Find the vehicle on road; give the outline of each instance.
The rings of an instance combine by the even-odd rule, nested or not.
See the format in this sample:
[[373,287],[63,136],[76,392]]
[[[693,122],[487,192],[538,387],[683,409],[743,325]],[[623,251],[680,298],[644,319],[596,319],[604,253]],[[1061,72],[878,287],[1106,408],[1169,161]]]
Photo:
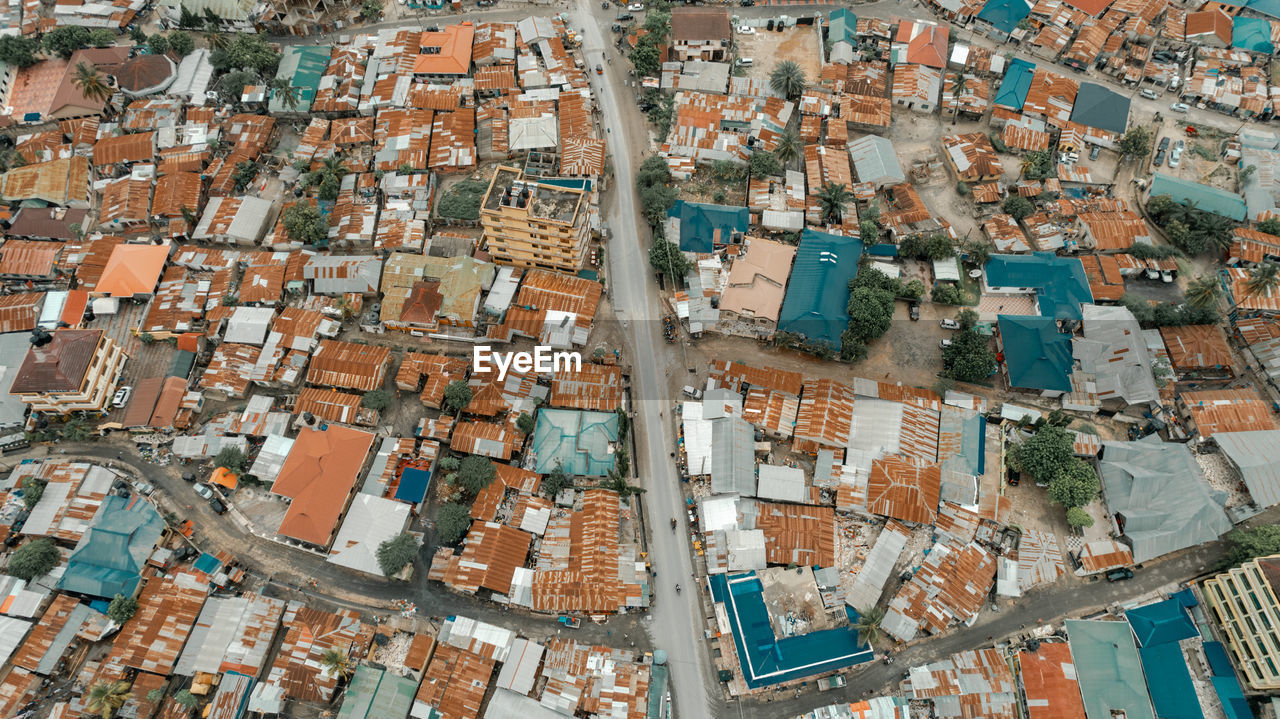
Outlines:
[[128,403],[132,390],[131,386],[125,386],[119,388],[113,397],[112,405],[116,407],[121,407]]
[[753,58],[748,57],[744,58],[739,58],[736,60],[736,64],[742,66],[749,66],[753,64]]
[[621,22],[629,21],[634,19],[634,15],[628,12],[624,12],[617,15],[615,19],[616,21]]
[[701,399],[704,393],[699,389],[689,385],[685,385],[682,390],[685,395],[694,399]]
[[136,492],[144,496],[150,496],[154,490],[154,486],[141,480],[134,480],[131,485]]
[[737,30],[738,34],[750,35],[754,35],[756,32],[754,28],[750,26],[746,25],[740,25]]
[[675,590],[678,595],[681,591],[681,585],[677,584],[675,586]]
[[939,321],[939,326],[944,329],[951,330],[960,330],[960,324],[955,319],[943,319]]
[[1158,94],[1154,90],[1150,89],[1142,89],[1140,93],[1142,97],[1149,99],[1154,100],[1158,99]]
[[627,6],[627,11],[643,11],[646,7],[641,3],[632,3]]
[[1188,104],[1182,103],[1174,103],[1170,105],[1170,109],[1175,112],[1184,113],[1188,112],[1190,108]]
[[216,514],[221,515],[226,513],[227,507],[221,500],[215,497],[209,499],[209,503],[211,508]]
[[952,340],[948,339],[944,339],[939,341],[939,348],[944,349],[949,348],[953,344]]
[[182,474],[182,480],[189,482],[196,482],[196,475],[190,472],[186,472]]
[[581,618],[565,616],[559,616],[558,622],[568,628],[575,629],[579,629],[581,626]]
[[740,6],[745,7],[755,6],[755,0],[740,0]]
[[603,73],[603,69],[601,65],[597,64],[595,67],[595,71],[597,75],[602,75]]
[[817,684],[819,691],[827,691],[836,688],[844,687],[846,684],[846,678],[840,675],[835,675],[817,679]]
[[209,486],[203,483],[198,483],[193,485],[193,489],[197,495],[206,500],[213,498],[213,491]]
[[1110,582],[1115,582],[1127,580],[1134,577],[1134,572],[1128,568],[1119,568],[1106,573],[1105,578]]

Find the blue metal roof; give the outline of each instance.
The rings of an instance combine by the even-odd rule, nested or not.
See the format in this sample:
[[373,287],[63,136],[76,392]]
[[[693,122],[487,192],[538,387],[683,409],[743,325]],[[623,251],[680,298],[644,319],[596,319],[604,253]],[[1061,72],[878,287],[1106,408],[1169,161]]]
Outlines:
[[65,591],[106,598],[114,597],[117,593],[132,597],[136,591],[145,562],[163,533],[165,522],[152,505],[138,497],[125,498],[109,494],[104,500],[82,542],[70,556],[66,570],[58,584],[58,588]]
[[1275,49],[1271,40],[1271,22],[1263,18],[1238,16],[1233,19],[1232,47],[1244,49],[1250,51],[1270,54]]
[[1014,58],[1009,63],[993,102],[997,105],[1011,108],[1020,111],[1024,105],[1034,76],[1035,64],[1019,58]]
[[997,29],[1007,34],[1012,32],[1020,21],[1030,15],[1032,4],[1024,0],[989,0],[976,17],[989,23]]
[[1139,649],[1139,654],[1147,687],[1157,716],[1161,719],[1205,719],[1190,674],[1180,647],[1175,643],[1165,643]]
[[863,246],[859,239],[825,233],[806,228],[802,234],[779,317],[778,330],[801,335],[810,340],[825,342],[834,347],[839,347],[842,333],[848,328],[847,306],[850,297],[849,282],[856,277]]
[[856,15],[846,8],[834,8],[829,14],[828,37],[831,43],[842,41],[853,43],[857,42]]
[[420,468],[408,467],[402,473],[400,482],[394,495],[394,499],[415,504],[422,502],[430,484],[431,472]]
[[1194,203],[1196,208],[1238,221],[1243,221],[1247,213],[1245,200],[1241,195],[1155,171],[1150,190],[1150,196],[1168,195],[1176,202],[1183,204]]
[[1051,252],[1038,252],[1028,255],[992,255],[984,269],[987,287],[997,288],[1026,288],[1036,291],[1040,315],[1051,318],[1081,320],[1083,316],[1079,305],[1092,302],[1093,298],[1081,261],[1073,257],[1060,257]]
[[1280,18],[1280,0],[1249,0],[1244,5],[1250,9],[1272,17]]
[[1055,320],[1048,317],[1012,315],[1000,315],[998,321],[1003,341],[1003,352],[1011,386],[1017,388],[1065,392],[1071,391],[1070,376],[1073,365],[1071,335],[1059,331]]
[[745,233],[749,228],[749,208],[702,203],[689,202],[677,200],[668,212],[668,217],[680,218],[679,245],[681,251],[699,253],[712,253],[718,237],[719,244],[728,244],[732,232],[736,231]]
[[1143,647],[1152,647],[1160,644],[1175,643],[1181,640],[1197,636],[1198,632],[1186,609],[1178,599],[1172,598],[1163,601],[1136,608],[1127,612],[1126,617],[1133,629],[1139,644]]
[[1211,680],[1228,719],[1255,719],[1251,710],[1223,645],[1216,641],[1205,641],[1202,645],[1212,675]]

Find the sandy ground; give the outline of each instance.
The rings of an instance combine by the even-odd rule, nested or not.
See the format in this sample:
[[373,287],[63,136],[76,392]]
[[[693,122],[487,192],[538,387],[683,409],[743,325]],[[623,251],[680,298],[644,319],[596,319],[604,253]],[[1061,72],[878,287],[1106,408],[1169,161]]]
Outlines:
[[764,27],[759,27],[754,34],[736,34],[737,56],[741,58],[751,58],[755,61],[747,71],[750,76],[765,83],[777,63],[786,60],[796,62],[804,72],[806,79],[820,77],[822,45],[816,26],[798,26],[788,28],[781,32],[770,32]]

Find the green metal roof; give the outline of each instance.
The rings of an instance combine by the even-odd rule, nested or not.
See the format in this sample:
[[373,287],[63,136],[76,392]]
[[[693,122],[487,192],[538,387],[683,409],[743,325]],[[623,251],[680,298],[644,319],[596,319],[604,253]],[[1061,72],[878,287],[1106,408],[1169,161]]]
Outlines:
[[338,715],[338,719],[405,719],[412,707],[417,686],[416,681],[361,664],[356,670],[346,690]]
[[1125,621],[1067,620],[1065,624],[1080,691],[1084,701],[1087,719],[1113,719],[1112,710],[1123,711],[1127,719],[1154,719],[1154,713],[1146,688],[1142,669],[1130,626]]
[[[298,101],[296,111],[304,112],[309,108],[317,93],[320,80],[328,64],[331,52],[330,46],[314,46],[292,45],[285,48],[275,77],[288,79],[292,87],[296,88]],[[278,99],[273,91],[268,107],[273,112],[282,112],[289,109]]]
[[95,516],[93,523],[69,558],[67,568],[57,586],[64,591],[111,599],[118,593],[127,596],[134,596],[145,562],[163,533],[165,522],[151,504],[136,496],[125,498],[108,494]]
[[1011,387],[1040,390],[1067,392],[1071,389],[1069,378],[1073,367],[1071,335],[1059,331],[1056,320],[1047,317],[1010,315],[1002,315],[998,318],[1006,367]]
[[1024,105],[1034,76],[1036,65],[1020,58],[1010,60],[1002,81],[993,101],[995,105],[1007,107],[1020,111]]
[[669,211],[668,218],[679,218],[679,246],[682,251],[698,253],[712,253],[716,244],[727,245],[734,231],[745,233],[749,229],[750,221],[748,208],[694,202],[676,201]]
[[779,317],[778,329],[801,335],[810,340],[823,341],[834,347],[840,347],[841,336],[848,326],[847,306],[850,298],[849,282],[856,277],[863,246],[861,241],[855,238],[833,235],[806,228],[802,234]]
[[846,8],[835,8],[829,14],[828,38],[831,43],[842,41],[853,43],[857,42],[857,16]]
[[1028,255],[993,255],[984,268],[987,288],[1025,288],[1036,291],[1039,313],[1043,316],[1058,319],[1083,320],[1081,305],[1094,300],[1080,259],[1072,257],[1060,257],[1051,252],[1038,252]]
[[1153,176],[1150,192],[1150,196],[1169,195],[1176,203],[1185,204],[1193,203],[1196,208],[1242,222],[1247,214],[1245,201],[1242,195],[1162,173],[1157,171]]
[[1271,54],[1274,50],[1274,46],[1271,40],[1271,22],[1263,18],[1237,16],[1233,19],[1232,46],[1250,51]]

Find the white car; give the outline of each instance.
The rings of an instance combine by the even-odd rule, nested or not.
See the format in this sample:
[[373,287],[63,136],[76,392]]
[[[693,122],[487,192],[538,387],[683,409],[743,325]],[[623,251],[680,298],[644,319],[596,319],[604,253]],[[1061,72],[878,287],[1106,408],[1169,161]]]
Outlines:
[[737,30],[739,34],[752,35],[756,33],[755,28],[747,25],[740,25]]
[[1173,103],[1170,107],[1171,110],[1176,112],[1183,113],[1189,112],[1190,106],[1184,103]]
[[132,388],[129,386],[123,386],[125,387],[120,387],[113,397],[113,406],[118,407],[124,406],[128,401],[131,395]]
[[1180,148],[1175,147],[1169,156],[1168,165],[1169,167],[1174,168],[1178,167],[1179,165],[1182,152]]
[[207,500],[213,497],[213,491],[209,486],[203,483],[198,483],[193,485],[194,492],[203,499]]
[[643,11],[646,7],[641,3],[632,3],[627,6],[627,11]]
[[1160,270],[1160,278],[1163,283],[1172,283],[1174,279],[1171,270]]
[[939,322],[940,327],[944,329],[951,330],[956,330],[960,329],[960,324],[956,320],[950,319],[944,319]]
[[944,350],[949,347],[953,344],[952,340],[948,339],[944,339],[939,341],[939,348]]

